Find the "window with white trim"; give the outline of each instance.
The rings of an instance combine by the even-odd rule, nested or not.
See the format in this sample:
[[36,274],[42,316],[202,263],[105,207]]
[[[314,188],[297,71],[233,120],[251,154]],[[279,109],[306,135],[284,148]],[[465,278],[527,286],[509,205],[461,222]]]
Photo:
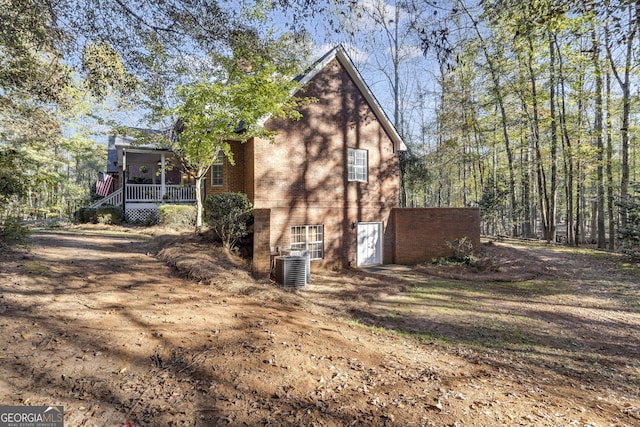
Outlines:
[[303,226],[290,226],[290,246],[292,250],[310,250],[310,260],[323,259],[323,225],[307,225]]
[[223,186],[224,180],[223,174],[224,172],[223,156],[220,152],[214,161],[211,166],[211,186],[218,187]]
[[368,176],[368,154],[367,150],[359,149],[348,149],[348,181],[367,182]]

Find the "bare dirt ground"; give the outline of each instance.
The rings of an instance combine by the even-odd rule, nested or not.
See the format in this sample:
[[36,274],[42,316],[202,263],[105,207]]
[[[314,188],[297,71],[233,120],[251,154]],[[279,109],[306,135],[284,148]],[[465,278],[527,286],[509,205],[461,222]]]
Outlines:
[[243,262],[202,241],[187,240],[174,235],[153,240],[130,229],[89,230],[69,229],[33,233],[26,248],[0,247],[0,405],[64,405],[66,426],[118,426],[127,420],[138,426],[292,425],[321,426],[497,426],[640,426],[640,268],[613,254],[589,254],[559,247],[503,242],[485,246],[489,261],[482,272],[458,267],[426,266],[316,273],[305,290],[287,293],[267,281],[252,278]]

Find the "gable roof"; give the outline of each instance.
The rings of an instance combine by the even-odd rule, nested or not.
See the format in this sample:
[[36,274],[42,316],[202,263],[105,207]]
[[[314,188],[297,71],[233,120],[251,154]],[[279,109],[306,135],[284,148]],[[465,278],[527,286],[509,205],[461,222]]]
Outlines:
[[368,86],[358,71],[342,45],[338,45],[323,56],[317,61],[302,75],[295,79],[303,86],[311,80],[333,60],[335,59],[343,66],[364,97],[373,111],[376,117],[394,144],[394,151],[406,151],[407,147],[395,127],[386,114]]

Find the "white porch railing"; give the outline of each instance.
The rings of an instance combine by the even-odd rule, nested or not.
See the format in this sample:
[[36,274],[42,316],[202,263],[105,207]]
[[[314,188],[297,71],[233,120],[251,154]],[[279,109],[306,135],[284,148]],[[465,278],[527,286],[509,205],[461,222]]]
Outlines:
[[164,185],[164,195],[162,185],[158,184],[125,184],[125,202],[195,202],[195,189],[193,186],[169,185]]
[[101,206],[106,205],[122,206],[122,187],[102,199],[99,200],[90,205],[90,208],[96,208]]

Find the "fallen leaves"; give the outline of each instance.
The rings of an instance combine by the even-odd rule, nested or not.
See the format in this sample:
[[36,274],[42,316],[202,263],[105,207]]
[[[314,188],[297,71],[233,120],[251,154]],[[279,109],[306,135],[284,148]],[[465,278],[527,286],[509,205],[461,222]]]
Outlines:
[[[222,292],[204,279],[200,285],[168,275],[164,266],[145,254],[130,253],[130,247],[115,240],[81,241],[73,251],[73,257],[105,261],[92,264],[95,287],[81,287],[80,279],[89,274],[75,266],[64,276],[65,251],[38,248],[37,259],[50,260],[56,268],[39,273],[36,282],[19,270],[10,273],[0,296],[0,328],[4,342],[0,348],[4,376],[0,378],[0,386],[18,404],[63,403],[71,426],[120,425],[125,420],[136,427],[218,425],[384,426],[389,425],[459,426],[482,425],[636,425],[640,419],[638,398],[615,387],[618,381],[634,384],[625,375],[638,371],[636,355],[620,363],[595,353],[581,361],[585,342],[567,349],[548,347],[539,364],[529,364],[527,359],[497,348],[483,354],[466,346],[450,347],[437,345],[429,339],[420,342],[384,331],[336,321],[319,309],[311,314],[304,311],[315,297],[326,303],[330,296],[279,295],[275,289],[264,283],[252,282],[252,293],[241,292],[248,275],[219,269],[220,284],[233,282],[235,293]],[[383,306],[395,284],[383,284],[377,279],[352,271],[319,276],[313,285],[349,296],[337,302],[335,314],[340,316],[359,301]],[[621,312],[606,321],[634,325],[633,313]],[[496,304],[510,304],[510,310],[529,309],[514,299],[492,300]],[[181,256],[194,249],[200,258],[209,256],[201,245],[183,246]],[[568,329],[556,339],[577,342]],[[562,309],[572,302],[572,295],[562,294]],[[544,326],[544,338],[553,335],[553,323]],[[31,309],[42,301],[48,302],[44,312]],[[90,252],[91,248],[114,248],[113,251]],[[593,344],[599,352],[610,342]],[[426,325],[418,313],[411,320]],[[438,317],[439,327],[452,319]],[[517,351],[539,351],[544,347],[528,348]],[[379,300],[364,292],[378,292]],[[400,307],[393,305],[392,313],[401,313]]]

